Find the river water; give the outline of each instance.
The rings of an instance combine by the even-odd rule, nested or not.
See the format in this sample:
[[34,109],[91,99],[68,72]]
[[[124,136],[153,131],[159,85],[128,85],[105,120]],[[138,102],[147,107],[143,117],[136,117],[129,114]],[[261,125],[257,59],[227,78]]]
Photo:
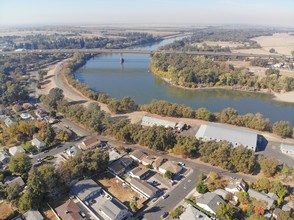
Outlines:
[[[121,98],[125,96],[131,96],[137,103],[142,104],[150,103],[153,99],[164,100],[175,103],[184,104],[195,109],[197,108],[204,107],[214,112],[219,111],[227,107],[231,107],[237,109],[240,114],[253,113],[259,112],[270,119],[273,122],[281,120],[285,120],[290,121],[294,126],[294,104],[274,101],[272,96],[268,94],[252,93],[219,89],[188,90],[182,89],[169,85],[159,77],[154,75],[149,71],[150,59],[150,55],[140,54],[103,54],[95,57],[88,61],[85,66],[76,71],[75,76],[77,80],[88,85],[92,90],[102,93],[106,93],[116,98]],[[157,50],[158,47],[174,41],[176,39],[168,39],[157,43],[133,48],[136,49]],[[125,60],[124,64],[120,64],[121,56]]]

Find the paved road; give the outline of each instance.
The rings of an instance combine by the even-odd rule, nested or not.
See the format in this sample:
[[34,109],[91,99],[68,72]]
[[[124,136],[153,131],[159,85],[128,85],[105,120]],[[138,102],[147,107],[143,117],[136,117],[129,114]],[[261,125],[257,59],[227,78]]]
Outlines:
[[[36,50],[14,51],[0,51],[0,54],[20,54],[35,53],[39,54],[58,53],[73,53],[77,52],[84,53],[121,53],[142,54],[151,54],[158,51],[144,50],[120,49],[105,49],[96,48],[92,49],[52,49]],[[259,54],[239,53],[221,52],[199,51],[193,51],[171,50],[161,50],[163,51],[159,51],[159,52],[171,54],[180,54],[184,53],[194,55],[218,56],[235,57],[249,57],[270,58],[281,58],[285,57],[284,55],[272,54],[266,55],[268,54]]]

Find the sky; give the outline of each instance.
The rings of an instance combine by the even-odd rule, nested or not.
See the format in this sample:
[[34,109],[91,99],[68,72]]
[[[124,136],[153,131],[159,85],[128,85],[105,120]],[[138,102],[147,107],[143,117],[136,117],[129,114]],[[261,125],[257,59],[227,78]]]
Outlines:
[[294,27],[294,0],[0,0],[0,26],[21,25],[62,24],[120,24],[124,23],[137,24],[193,24],[197,25],[202,24],[239,24],[260,25],[290,27]]

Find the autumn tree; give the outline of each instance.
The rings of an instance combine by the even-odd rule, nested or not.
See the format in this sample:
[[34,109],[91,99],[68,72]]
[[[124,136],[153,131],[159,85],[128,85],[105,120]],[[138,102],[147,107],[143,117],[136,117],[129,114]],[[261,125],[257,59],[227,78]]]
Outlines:
[[217,209],[216,216],[217,214],[218,219],[223,220],[229,220],[233,219],[234,212],[232,208],[229,204],[225,203],[220,203],[220,204]]
[[265,176],[270,177],[274,176],[275,172],[276,173],[278,165],[279,165],[279,161],[277,159],[273,158],[266,158],[262,155],[260,155],[259,160],[259,162],[261,169],[263,172]]
[[277,121],[279,122],[275,122],[272,127],[273,133],[278,135],[282,137],[291,137],[292,133],[292,128],[290,122],[286,121]]

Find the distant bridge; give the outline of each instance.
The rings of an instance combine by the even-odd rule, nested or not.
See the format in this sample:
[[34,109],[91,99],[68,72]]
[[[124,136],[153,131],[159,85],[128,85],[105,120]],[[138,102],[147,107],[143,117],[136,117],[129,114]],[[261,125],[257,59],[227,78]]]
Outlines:
[[170,50],[165,50],[155,51],[149,50],[115,49],[103,49],[96,48],[92,49],[58,49],[28,50],[6,51],[0,51],[0,55],[11,54],[29,54],[33,53],[42,54],[68,53],[73,53],[77,52],[82,53],[116,53],[139,54],[152,54],[157,52],[171,54],[186,54],[197,55],[212,56],[217,57],[221,56],[228,57],[241,57],[264,58],[282,58],[286,57],[284,55],[272,54],[266,54],[240,53],[222,52],[200,51],[192,51]]

